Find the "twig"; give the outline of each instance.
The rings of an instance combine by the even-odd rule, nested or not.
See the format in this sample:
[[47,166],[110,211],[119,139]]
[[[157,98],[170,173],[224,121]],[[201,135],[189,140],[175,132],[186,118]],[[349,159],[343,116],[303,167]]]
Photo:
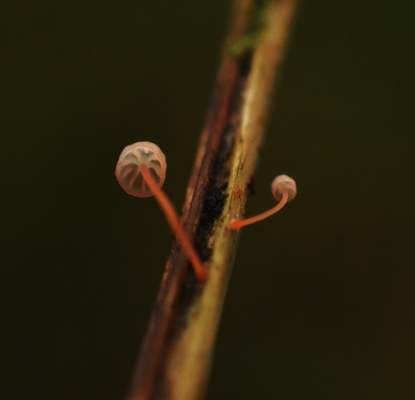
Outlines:
[[201,398],[207,381],[218,324],[237,245],[238,233],[230,228],[231,221],[243,216],[262,141],[275,79],[278,75],[297,1],[293,0],[234,0],[231,24],[217,83],[206,123],[197,154],[195,165],[189,184],[183,210],[184,227],[195,243],[202,260],[209,271],[209,278],[203,284],[196,279],[186,257],[176,242],[169,258],[137,366],[128,400],[191,400]]

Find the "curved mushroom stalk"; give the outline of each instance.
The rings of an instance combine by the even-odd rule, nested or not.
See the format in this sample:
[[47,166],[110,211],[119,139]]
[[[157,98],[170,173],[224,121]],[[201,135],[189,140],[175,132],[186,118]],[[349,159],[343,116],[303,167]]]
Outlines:
[[232,229],[237,230],[244,226],[249,225],[262,220],[274,214],[283,208],[286,203],[290,201],[296,196],[297,190],[295,181],[287,175],[278,175],[273,181],[271,186],[271,190],[274,196],[279,202],[276,206],[265,212],[256,216],[246,219],[233,221],[231,224]]
[[164,182],[166,175],[167,164],[164,154],[158,146],[150,142],[138,142],[125,148],[121,154],[116,167],[116,177],[122,188],[129,194],[138,197],[155,197],[163,211],[169,224],[175,235],[180,242],[190,261],[197,277],[201,281],[207,280],[208,272],[203,265],[197,253],[182,226],[178,215],[173,205],[161,188]]

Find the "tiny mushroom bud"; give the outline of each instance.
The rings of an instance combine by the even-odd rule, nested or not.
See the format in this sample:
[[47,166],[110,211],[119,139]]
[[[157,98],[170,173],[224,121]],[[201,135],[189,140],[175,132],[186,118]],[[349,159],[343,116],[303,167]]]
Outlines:
[[150,142],[137,142],[125,148],[119,158],[116,168],[116,178],[124,190],[129,194],[138,197],[150,197],[154,195],[162,209],[172,230],[180,242],[189,259],[193,266],[197,278],[201,281],[205,281],[209,273],[203,265],[188,236],[181,225],[180,220],[171,202],[167,197],[161,188],[165,179],[167,166],[165,156],[158,146]]
[[236,230],[242,227],[262,220],[274,214],[284,207],[285,204],[296,196],[297,190],[295,181],[291,178],[286,175],[278,175],[273,181],[271,187],[272,192],[274,196],[279,202],[276,206],[269,210],[261,214],[247,219],[241,220],[236,220],[231,223],[231,227]]

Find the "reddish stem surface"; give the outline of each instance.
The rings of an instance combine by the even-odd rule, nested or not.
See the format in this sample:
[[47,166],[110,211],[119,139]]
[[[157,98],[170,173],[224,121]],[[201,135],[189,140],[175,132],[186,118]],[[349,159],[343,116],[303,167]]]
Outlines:
[[208,271],[203,265],[198,255],[181,224],[177,213],[171,202],[156,182],[145,165],[140,165],[140,171],[145,181],[154,195],[163,211],[170,226],[176,236],[179,240],[190,261],[192,264],[198,280],[203,281],[207,279],[208,275]]
[[236,230],[239,229],[244,226],[249,225],[262,220],[274,214],[283,208],[286,203],[287,203],[288,199],[288,194],[287,189],[283,188],[282,190],[283,196],[281,200],[276,206],[265,212],[256,216],[246,219],[233,221],[231,224],[232,229]]

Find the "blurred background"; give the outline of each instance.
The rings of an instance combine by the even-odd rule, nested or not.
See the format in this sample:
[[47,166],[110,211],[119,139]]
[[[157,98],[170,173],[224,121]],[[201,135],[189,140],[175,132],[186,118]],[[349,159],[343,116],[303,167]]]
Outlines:
[[[125,396],[173,238],[156,201],[128,196],[118,185],[113,173],[119,154],[126,145],[145,139],[157,143],[166,154],[168,166],[165,190],[180,210],[217,71],[228,17],[230,1],[75,1],[67,2],[2,0],[0,7],[1,153],[1,261],[1,399],[121,399]],[[207,399],[328,399],[415,399],[415,248],[414,244],[415,52],[414,1],[304,0],[300,9],[278,89],[257,175],[256,194],[249,199],[247,217],[275,205],[269,186],[275,175],[286,173],[296,179],[299,196],[275,217],[243,230],[221,323]]]

